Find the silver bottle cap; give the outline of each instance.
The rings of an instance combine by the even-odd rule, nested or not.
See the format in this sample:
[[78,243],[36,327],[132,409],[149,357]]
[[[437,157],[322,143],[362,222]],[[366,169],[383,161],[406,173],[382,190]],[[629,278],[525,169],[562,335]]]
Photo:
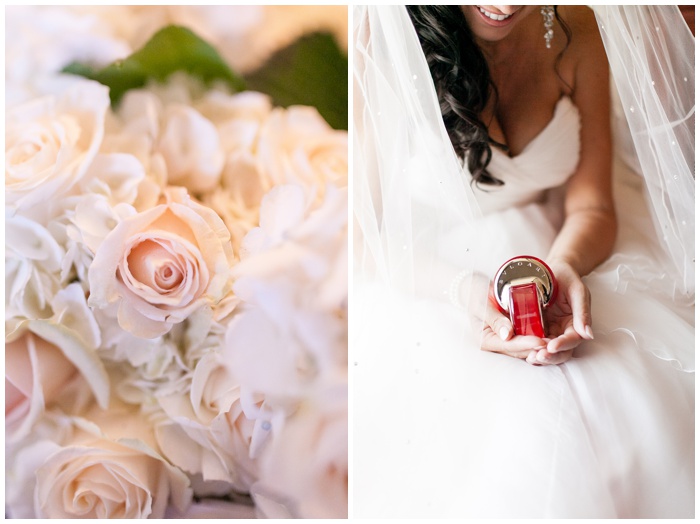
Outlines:
[[536,257],[520,256],[512,259],[503,264],[496,274],[494,281],[494,294],[499,305],[505,312],[509,311],[509,291],[512,286],[535,283],[542,307],[548,306],[555,296],[556,286],[553,274],[547,265]]

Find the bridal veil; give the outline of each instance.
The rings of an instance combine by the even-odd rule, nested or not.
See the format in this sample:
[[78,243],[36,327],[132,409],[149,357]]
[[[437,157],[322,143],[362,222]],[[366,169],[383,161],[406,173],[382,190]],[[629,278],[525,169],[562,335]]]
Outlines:
[[[356,284],[382,282],[409,295],[454,298],[456,288],[470,285],[469,275],[492,239],[479,238],[473,226],[480,214],[471,189],[445,131],[429,69],[408,14],[403,6],[356,6],[354,16],[354,214],[355,272]],[[694,112],[695,106],[694,39],[676,6],[594,6],[594,10],[611,66],[618,159],[631,165],[644,177],[649,205],[659,240],[665,248],[674,276],[674,294],[694,303]]]

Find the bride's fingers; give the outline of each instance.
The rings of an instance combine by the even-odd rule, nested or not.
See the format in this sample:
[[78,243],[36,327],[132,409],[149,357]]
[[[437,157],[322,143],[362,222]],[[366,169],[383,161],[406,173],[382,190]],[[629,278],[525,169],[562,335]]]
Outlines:
[[510,339],[514,334],[512,325],[509,318],[505,316],[494,306],[490,300],[488,300],[484,316],[484,323],[491,331],[499,336],[503,342]]
[[579,333],[571,325],[565,329],[564,333],[549,341],[546,348],[549,353],[557,353],[572,350],[578,346],[583,340]]
[[515,336],[506,341],[502,340],[499,336],[489,330],[486,330],[482,339],[481,348],[483,350],[505,354],[516,358],[525,359],[533,349],[538,350],[546,348],[546,342],[538,337],[532,336]]
[[489,299],[484,312],[484,322],[481,349],[488,351],[502,353],[516,358],[525,359],[532,350],[546,348],[547,342],[538,337],[532,336],[514,336],[514,330],[509,318],[505,316],[497,309]]
[[544,365],[557,365],[563,363],[567,361],[571,358],[573,353],[573,349],[569,350],[563,351],[556,353],[550,353],[546,350],[539,350],[533,360],[535,364]]
[[537,356],[538,352],[537,350],[533,350],[528,353],[528,355],[525,360],[528,364],[530,364],[534,366],[538,366],[542,365],[541,363],[537,361]]

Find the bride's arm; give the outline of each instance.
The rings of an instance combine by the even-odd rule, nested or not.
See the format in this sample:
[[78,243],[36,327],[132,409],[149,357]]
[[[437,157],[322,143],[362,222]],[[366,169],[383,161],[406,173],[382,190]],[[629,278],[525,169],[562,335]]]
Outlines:
[[573,57],[577,60],[572,98],[580,113],[581,119],[581,148],[579,165],[568,183],[565,200],[565,222],[550,251],[548,259],[552,261],[563,261],[569,264],[581,275],[586,275],[610,255],[616,237],[616,220],[612,194],[611,170],[612,156],[612,145],[610,125],[609,70],[605,52],[594,20],[591,14],[591,27],[586,27],[574,36],[579,40],[573,51],[578,55]]
[[[571,358],[573,350],[585,339],[593,339],[589,292],[581,278],[610,256],[615,241],[617,226],[612,194],[611,168],[612,160],[612,145],[610,125],[609,75],[607,59],[593,14],[580,10],[568,12],[578,15],[569,20],[573,36],[565,58],[574,68],[571,98],[579,110],[581,122],[581,147],[579,165],[568,183],[564,202],[565,218],[563,225],[550,250],[547,260],[559,283],[559,294],[555,304],[544,311],[550,339],[542,339],[540,347],[530,340],[525,345],[522,337],[514,337],[511,323],[493,307],[487,307],[486,324],[491,327],[485,349],[501,352],[521,358],[532,364],[559,364]],[[500,343],[494,334],[502,332]]]
[[557,352],[570,349],[579,344],[582,338],[591,338],[590,296],[580,277],[590,272],[610,255],[616,238],[617,224],[612,194],[611,168],[612,158],[612,145],[610,124],[609,75],[607,58],[592,14],[589,20],[581,21],[575,28],[576,46],[572,45],[576,67],[572,98],[580,113],[581,119],[581,149],[579,165],[568,183],[565,199],[565,221],[546,259],[557,276],[561,286],[563,314],[569,307],[572,322],[562,329],[562,335],[549,343],[548,350]]

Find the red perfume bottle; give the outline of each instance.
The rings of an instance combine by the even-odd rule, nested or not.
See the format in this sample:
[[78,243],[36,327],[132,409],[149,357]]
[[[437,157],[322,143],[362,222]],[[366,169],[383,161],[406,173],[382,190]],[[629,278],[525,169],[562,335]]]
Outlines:
[[534,335],[542,338],[546,336],[546,328],[542,312],[547,307],[555,301],[557,290],[557,284],[552,271],[545,262],[535,257],[527,256],[519,256],[509,260],[500,267],[495,276],[493,283],[493,292],[495,300],[500,310],[505,314],[509,315],[516,335]]

